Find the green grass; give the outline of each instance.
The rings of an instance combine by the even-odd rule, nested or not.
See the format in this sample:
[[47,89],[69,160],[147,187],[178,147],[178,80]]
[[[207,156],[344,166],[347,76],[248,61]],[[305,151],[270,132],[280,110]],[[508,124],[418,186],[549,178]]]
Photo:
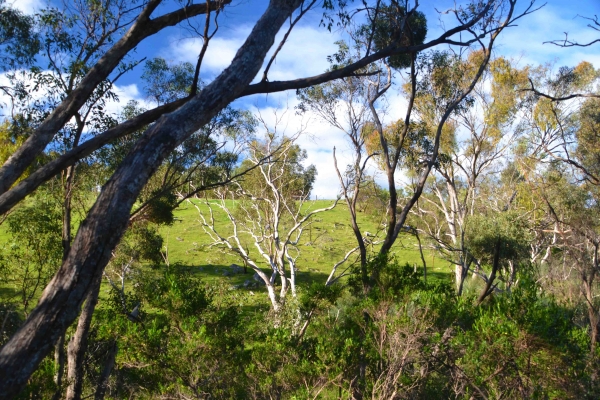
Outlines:
[[[232,285],[238,285],[251,278],[253,273],[250,268],[247,273],[224,277],[224,273],[232,263],[242,265],[242,260],[237,256],[216,246],[211,246],[211,239],[204,231],[195,203],[209,221],[208,207],[203,202],[195,199],[194,203],[186,202],[174,211],[175,221],[171,226],[161,226],[158,231],[164,239],[164,246],[170,265],[178,265],[209,283],[217,281]],[[333,265],[342,259],[347,251],[356,246],[356,241],[351,228],[347,206],[343,202],[339,202],[335,209],[312,216],[312,222],[304,231],[299,247],[297,282],[299,287],[314,282],[325,283]],[[400,264],[406,263],[422,267],[422,263],[416,240],[411,234],[401,233],[391,252]],[[452,278],[448,263],[436,257],[433,251],[425,249],[424,252],[428,270],[428,279],[449,282]],[[360,213],[357,218],[362,232],[383,233],[381,223],[376,216]],[[231,224],[225,215],[218,207],[214,206],[215,227],[222,236],[229,236],[232,232]],[[265,271],[269,271],[268,266],[259,256],[248,236],[241,235],[242,241],[253,257]],[[0,302],[15,299],[16,289],[12,284],[0,284]],[[6,223],[0,225],[0,248],[9,243],[11,238]],[[306,204],[307,210],[328,207],[333,202],[326,200],[310,201]],[[101,291],[101,299],[105,298],[110,289],[108,282],[104,281]],[[348,261],[356,260],[357,252]],[[235,205],[231,203],[227,204],[233,209]],[[342,266],[337,271],[341,271],[346,267]]]
[[[171,226],[161,226],[160,232],[164,239],[170,264],[179,263],[209,280],[222,277],[225,270],[231,264],[243,264],[239,257],[217,246],[211,246],[211,238],[204,232],[196,204],[209,222],[209,209],[203,201],[194,200],[194,204],[186,202],[174,212],[176,220]],[[297,280],[299,284],[316,281],[325,282],[334,264],[343,259],[346,252],[356,246],[356,241],[350,225],[347,206],[341,202],[332,210],[317,214],[312,217],[312,223],[305,229],[298,247],[300,254],[297,261],[298,271]],[[393,248],[392,253],[400,264],[406,263],[421,267],[422,263],[416,240],[411,234],[402,233]],[[450,271],[443,260],[435,258],[433,251],[425,250],[424,254],[428,265],[428,275],[433,278],[447,279]],[[215,204],[213,208],[216,230],[222,236],[229,236],[233,232],[231,224],[224,213]],[[370,215],[359,214],[359,226],[363,232],[375,233],[382,230],[380,222]],[[268,271],[267,265],[260,258],[249,236],[241,234],[242,243],[249,251],[254,260],[258,261]],[[306,209],[317,209],[329,206],[333,202],[326,200],[310,201]],[[242,283],[249,276],[232,276],[232,284]],[[229,202],[227,206],[232,209],[236,206]],[[349,260],[354,260],[359,253],[355,253]]]

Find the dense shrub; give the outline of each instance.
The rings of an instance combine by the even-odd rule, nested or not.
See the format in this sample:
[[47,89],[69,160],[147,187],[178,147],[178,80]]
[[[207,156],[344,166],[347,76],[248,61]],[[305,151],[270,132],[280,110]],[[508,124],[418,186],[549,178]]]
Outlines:
[[[522,275],[510,293],[496,294],[479,306],[474,297],[457,296],[449,285],[424,281],[421,272],[387,259],[377,258],[367,266],[371,275],[370,290],[364,292],[361,279],[352,276],[347,285],[328,287],[314,283],[276,314],[265,305],[248,306],[248,298],[238,290],[231,290],[217,284],[208,285],[177,266],[154,268],[133,276],[126,292],[113,288],[106,303],[95,314],[86,365],[86,394],[91,395],[98,384],[113,345],[118,345],[118,354],[108,385],[107,395],[113,398],[290,399],[332,398],[415,399],[489,399],[512,398],[554,399],[594,399],[600,396],[596,377],[597,357],[589,352],[590,345],[587,331],[573,323],[576,310],[563,306],[542,291],[530,276]],[[34,398],[53,394],[53,362],[47,358],[32,379],[24,396]]]

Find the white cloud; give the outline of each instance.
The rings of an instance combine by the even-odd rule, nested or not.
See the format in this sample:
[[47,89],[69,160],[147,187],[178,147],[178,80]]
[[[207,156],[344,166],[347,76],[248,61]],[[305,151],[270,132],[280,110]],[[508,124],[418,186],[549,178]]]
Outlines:
[[26,14],[33,14],[39,11],[43,8],[47,6],[47,1],[39,0],[18,0],[10,1],[10,0],[6,3],[11,7],[21,11]]
[[[562,38],[564,30],[569,32],[569,37],[584,42],[597,38],[598,33],[586,27],[586,21],[575,17],[581,4],[586,3],[587,9],[580,8],[579,14],[592,15],[599,12],[597,0],[580,0],[572,2],[570,8],[566,8],[564,0],[549,0],[550,5],[517,22],[518,26],[506,29],[501,35],[495,51],[497,55],[505,55],[517,60],[522,67],[527,64],[536,65],[555,60],[558,65],[574,65],[583,60],[587,60],[600,67],[600,45],[588,48],[564,49],[542,42]],[[334,198],[339,192],[339,181],[334,167],[332,149],[337,148],[338,166],[343,170],[351,162],[352,152],[343,132],[331,127],[314,115],[307,114],[303,119],[295,114],[293,108],[297,103],[294,93],[276,93],[237,100],[234,106],[242,107],[255,106],[270,123],[274,122],[271,114],[274,104],[286,105],[289,109],[286,116],[287,134],[293,134],[302,123],[306,124],[307,134],[298,139],[300,146],[307,150],[308,158],[307,163],[316,165],[318,174],[313,193],[321,198]],[[318,27],[318,15],[317,20],[295,28],[271,69],[269,76],[270,81],[294,79],[323,73],[328,66],[326,57],[336,51],[337,46],[333,43],[342,36]],[[227,25],[222,25],[219,32],[211,42],[202,67],[202,77],[208,81],[228,66],[252,28],[248,23],[236,23],[246,17],[239,10],[240,18],[231,18]],[[171,37],[165,47],[156,46],[148,56],[162,56],[171,62],[189,61],[195,64],[202,44],[200,39]],[[138,100],[146,109],[156,106],[147,101],[136,84],[115,86],[120,101],[110,103],[107,107],[109,112],[118,113],[121,107],[130,100]],[[405,117],[406,101],[399,89],[400,79],[396,79],[397,85],[388,92],[385,119],[386,123]],[[434,26],[438,16],[434,8],[444,10],[454,5],[454,0],[441,0],[424,4],[422,10],[426,12],[430,23],[429,39],[440,33],[440,28]],[[48,0],[7,0],[17,8],[28,13],[35,12],[46,5]],[[285,26],[280,33],[265,61],[265,65],[285,32]],[[450,28],[452,16],[447,14],[442,16]],[[260,72],[257,79],[263,76]]]
[[[290,35],[286,43],[281,51],[278,55],[270,70],[269,75],[269,80],[285,80],[298,78],[315,75],[325,72],[329,65],[326,57],[337,51],[337,46],[333,43],[340,38],[337,34],[328,32],[323,28],[316,28],[309,26],[295,28]],[[267,63],[283,36],[281,32],[277,38],[275,44],[267,56]]]
[[553,40],[559,40],[564,38],[564,32],[568,33],[570,39],[583,43],[588,42],[598,37],[598,32],[586,27],[587,23],[581,18],[576,18],[577,11],[568,12],[553,5],[548,5],[524,18],[517,26],[506,29],[501,35],[496,49],[497,53],[520,60],[520,65],[536,65],[555,62],[559,65],[575,65],[582,61],[599,62],[600,58],[596,52],[581,47],[563,48],[546,42]]
[[[10,109],[12,105],[11,98],[4,90],[0,90],[0,117],[10,114]],[[0,87],[12,87],[11,83],[5,72],[0,75]]]
[[[251,27],[247,26],[240,26],[225,37],[221,37],[217,36],[212,39],[205,55],[202,66],[202,72],[206,71],[213,75],[219,72],[225,68],[230,64],[238,49],[243,43],[250,31]],[[188,38],[179,40],[171,39],[171,45],[164,56],[167,60],[175,62],[190,62],[195,65],[203,43],[200,38]]]
[[341,187],[335,167],[333,155],[333,148],[336,147],[336,155],[339,169],[343,172],[351,161],[352,154],[350,150],[344,132],[330,126],[327,123],[314,119],[309,124],[308,129],[309,135],[301,137],[298,143],[301,147],[307,151],[307,158],[306,163],[315,165],[318,173],[313,190],[312,195],[320,199],[332,199],[337,197],[340,193]]
[[[298,26],[292,32],[270,69],[269,80],[285,80],[299,78],[319,74],[325,71],[328,66],[326,57],[336,51],[337,47],[333,42],[339,38],[335,33],[330,33],[323,29],[309,26]],[[243,43],[252,28],[247,25],[242,25],[236,28],[228,30],[227,34],[222,36],[216,36],[211,41],[202,64],[202,72],[210,78],[219,73],[230,64],[237,51]],[[186,39],[171,39],[169,48],[163,52],[163,57],[172,62],[180,62],[184,61],[195,63],[202,46],[202,40],[198,38],[190,38]],[[277,37],[274,45],[265,59],[265,66],[277,47],[284,34],[283,30]],[[262,70],[257,78],[262,78]]]
[[[307,151],[307,158],[304,166],[315,165],[318,172],[311,196],[316,196],[320,199],[334,199],[340,192],[340,185],[334,165],[333,154],[333,147],[336,146],[337,152],[338,164],[342,172],[350,161],[351,154],[346,141],[344,133],[319,120],[313,114],[297,115],[293,107],[297,104],[296,97],[288,97],[286,102],[280,102],[278,107],[265,106],[254,111],[265,123],[270,131],[276,130],[279,135],[294,136],[300,130],[304,130],[296,142],[301,148]],[[258,137],[262,136],[263,129],[262,125],[257,132]]]
[[[13,109],[14,106],[12,97],[3,90],[0,90],[0,116],[7,116],[15,112],[23,112],[18,108]],[[43,85],[38,85],[36,91],[29,93],[31,102],[44,99],[49,93],[49,89]],[[18,81],[22,81],[23,85],[29,85],[30,88],[36,86],[33,81],[29,81],[29,72],[25,70],[12,71]],[[10,93],[12,88],[14,87],[14,83],[8,78],[9,72],[4,72],[0,74],[0,86],[7,88]],[[53,74],[51,71],[43,71],[42,74]]]
[[[156,107],[156,105],[148,101],[139,90],[136,84],[132,84],[123,86],[113,85],[113,91],[118,95],[118,101],[107,100],[105,110],[110,114],[117,116],[124,106],[131,100],[135,100],[139,102],[141,107],[148,109]],[[11,97],[4,92],[0,90],[0,118],[10,116],[12,112],[12,104]],[[41,100],[48,95],[48,88],[41,86],[37,91],[31,93],[32,97],[31,101]],[[13,86],[6,73],[0,74],[0,86],[9,87]],[[45,73],[50,73],[50,71],[45,71]],[[13,110],[18,112],[20,110]]]
[[[555,0],[537,1],[533,6],[534,9],[541,8],[518,20],[500,34],[494,48],[495,55],[502,55],[518,61],[520,66],[544,64],[550,62],[555,62],[559,65],[575,65],[584,60],[592,62],[600,62],[597,47],[585,48],[576,47],[572,48],[563,48],[544,42],[563,39],[566,31],[570,39],[582,43],[589,42],[599,37],[598,32],[586,26],[591,22],[580,16],[592,17],[600,12],[600,2],[596,0],[579,0],[575,1]],[[424,4],[420,9],[427,14],[429,31],[427,39],[431,40],[442,33],[442,27],[449,28],[456,25],[456,20],[452,13],[439,14],[436,10],[443,12],[454,7],[456,2],[450,0],[441,0]],[[517,3],[516,15],[529,6],[529,2]],[[462,39],[466,38],[463,34]]]
[[[304,124],[307,132],[299,138],[298,144],[307,151],[307,165],[312,164],[316,166],[318,173],[312,195],[321,198],[335,198],[340,192],[340,185],[334,165],[333,149],[335,145],[339,169],[343,171],[352,160],[352,152],[344,133],[321,120],[315,115],[308,113],[302,117],[295,114],[294,106],[298,105],[294,93],[273,93],[239,100],[234,106],[255,108],[272,128],[275,123],[274,109],[280,109],[277,113],[280,117],[283,109],[287,109],[278,129],[285,130],[286,135],[292,135]],[[339,33],[331,33],[322,28],[318,28],[316,23],[311,26],[296,26],[269,71],[269,81],[295,79],[323,73],[328,67],[327,56],[338,50],[334,42],[340,39]],[[226,33],[212,39],[202,66],[202,76],[212,78],[228,66],[252,28],[247,25],[241,25],[235,28],[229,28]],[[195,63],[202,45],[201,39],[190,39],[176,40],[172,39],[170,48],[162,55],[171,62],[187,61]],[[406,108],[406,103],[396,90],[390,94],[388,101],[386,121],[402,118]],[[265,59],[264,68],[277,47],[285,32],[284,27],[277,37],[275,43]],[[256,79],[262,79],[262,69]],[[369,173],[374,174],[376,170],[370,169]]]
[[[353,149],[345,133],[319,118],[316,114],[308,112],[301,116],[295,113],[294,106],[298,104],[298,99],[288,94],[280,94],[277,102],[278,106],[264,106],[255,110],[266,123],[271,130],[277,128],[277,133],[292,136],[301,128],[304,132],[298,139],[296,143],[303,149],[307,151],[307,158],[304,165],[315,165],[318,173],[311,196],[321,199],[334,199],[339,195],[341,187],[335,166],[332,149],[336,148],[336,155],[338,167],[343,174],[347,166],[353,162]],[[375,167],[374,163],[370,163],[367,170],[367,174],[375,176],[378,184],[386,184],[380,171]],[[399,98],[392,98],[390,105],[401,107],[406,107],[401,105],[403,100]],[[262,135],[259,129],[258,136]],[[393,118],[389,115],[386,119]]]
[[129,101],[134,100],[138,102],[140,106],[146,109],[155,108],[157,105],[147,100],[140,91],[136,84],[131,84],[129,85],[113,85],[113,91],[118,95],[118,101],[107,101],[105,109],[109,114],[118,115],[122,109]]

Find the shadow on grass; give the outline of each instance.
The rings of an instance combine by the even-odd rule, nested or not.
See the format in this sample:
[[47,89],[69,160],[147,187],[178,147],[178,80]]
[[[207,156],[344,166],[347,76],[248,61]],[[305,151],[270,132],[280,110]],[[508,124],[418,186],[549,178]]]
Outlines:
[[[448,283],[449,281],[449,274],[446,272],[432,270],[428,269],[427,272],[427,279],[428,283]],[[423,274],[423,269],[419,268],[420,273]]]
[[[233,286],[237,286],[242,285],[239,290],[252,290],[263,289],[265,285],[261,285],[254,277],[255,273],[253,269],[249,267],[244,271],[243,267],[235,264],[227,265],[222,265],[204,264],[196,266],[179,265],[176,266],[181,271],[187,272],[201,278],[208,283],[212,281],[217,281],[224,282]],[[325,284],[328,274],[312,269],[302,269],[297,271],[296,283],[300,285],[315,282],[321,282]],[[242,287],[248,280],[253,284],[248,287]],[[262,269],[269,277],[272,271],[266,269]],[[279,284],[279,277],[276,282],[277,287]]]
[[[245,272],[242,267],[235,264],[227,265],[220,264],[216,265],[210,264],[204,264],[195,266],[179,265],[180,271],[184,271],[192,274],[200,278],[207,283],[219,283],[229,285],[232,290],[238,290],[255,293],[266,292],[264,285],[260,279],[255,274],[254,270],[248,267]],[[328,273],[312,268],[304,268],[297,271],[296,281],[297,286],[301,289],[313,283],[320,283],[324,285],[328,277]],[[434,270],[427,268],[427,281],[430,283],[449,283],[449,273],[443,270]],[[423,270],[422,266],[417,266],[418,273],[423,277]],[[266,269],[261,270],[270,277],[271,271]],[[279,276],[276,281],[276,286],[280,286]]]

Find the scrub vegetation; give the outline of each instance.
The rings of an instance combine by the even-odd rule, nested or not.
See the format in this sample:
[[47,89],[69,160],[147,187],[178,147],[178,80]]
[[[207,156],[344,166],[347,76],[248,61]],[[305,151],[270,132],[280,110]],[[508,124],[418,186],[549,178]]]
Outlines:
[[[418,2],[390,0],[369,2],[272,0],[227,69],[212,77],[200,73],[213,38],[228,39],[218,28],[230,20],[231,2],[67,0],[27,17],[0,0],[0,57],[7,82],[0,90],[9,97],[0,131],[0,399],[123,399],[600,399],[600,304],[599,300],[600,201],[600,70],[587,61],[574,66],[522,65],[494,53],[498,36],[537,10],[535,1],[507,0],[464,1],[445,14],[455,18],[437,38]],[[284,81],[269,80],[269,72],[300,19],[311,13],[321,16],[319,29],[339,29],[342,37],[323,74]],[[314,186],[319,173],[300,144],[307,126],[286,126],[280,115],[286,112],[313,118],[346,138],[330,151],[336,199],[314,200]],[[202,41],[196,63],[175,63],[159,57],[144,59],[134,50],[148,38],[181,23]],[[296,109],[275,112],[275,123],[235,99],[295,89]],[[139,84],[153,109],[133,100],[111,114],[107,105],[118,100],[114,85],[139,68]],[[596,48],[598,40],[582,44],[568,37],[554,45]],[[403,109],[390,111],[392,88],[400,90]],[[600,30],[597,17],[586,19],[591,30]]]

